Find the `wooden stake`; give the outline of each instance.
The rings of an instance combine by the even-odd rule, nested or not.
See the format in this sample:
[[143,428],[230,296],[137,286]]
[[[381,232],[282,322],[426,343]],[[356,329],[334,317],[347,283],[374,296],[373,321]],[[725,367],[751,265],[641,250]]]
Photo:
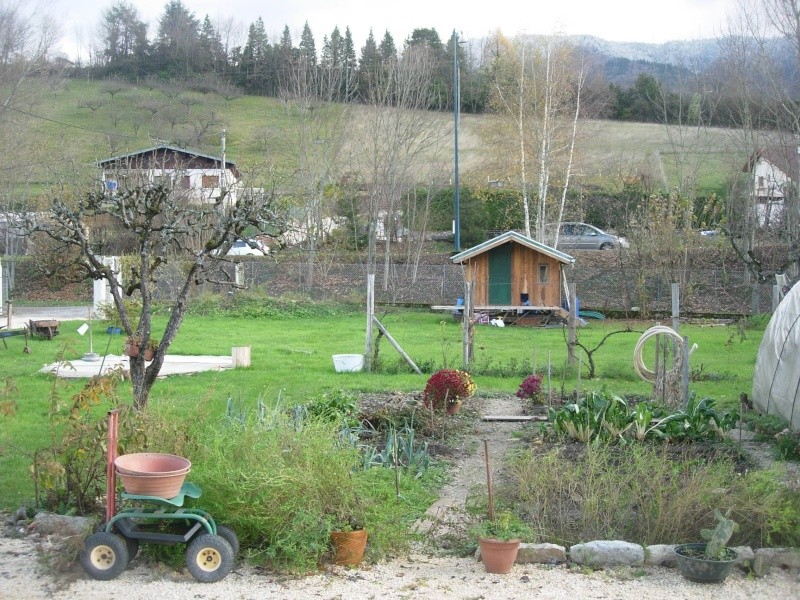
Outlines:
[[488,510],[489,518],[493,523],[495,520],[494,501],[492,480],[489,456],[488,440],[484,438],[484,445],[485,463],[487,484],[488,496]]

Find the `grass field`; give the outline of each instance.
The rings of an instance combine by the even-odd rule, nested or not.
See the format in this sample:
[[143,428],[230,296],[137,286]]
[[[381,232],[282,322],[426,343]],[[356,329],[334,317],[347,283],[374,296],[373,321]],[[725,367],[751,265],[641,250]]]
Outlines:
[[[196,149],[216,155],[220,155],[220,130],[227,129],[227,157],[247,171],[272,163],[277,173],[286,172],[293,159],[276,141],[286,137],[281,132],[292,123],[283,104],[275,98],[245,96],[229,99],[213,94],[182,92],[182,99],[169,98],[161,91],[144,87],[129,87],[111,97],[100,81],[67,80],[62,87],[43,97],[32,113],[43,118],[33,120],[34,131],[46,170],[40,172],[34,190],[41,191],[44,183],[65,178],[74,179],[74,169],[78,170],[80,177],[95,177],[95,161],[114,155],[152,147],[160,140],[173,140],[188,124],[171,125],[143,107],[166,103],[172,111],[184,110],[183,120],[199,122],[213,116],[215,120]],[[681,132],[687,138],[684,160],[690,165],[697,165],[698,193],[723,192],[727,176],[741,169],[744,158],[737,148],[732,131],[717,128],[682,132],[656,124],[586,120],[580,123],[573,173],[574,185],[591,185],[618,192],[625,178],[648,173],[656,186],[671,189],[677,185],[678,174],[675,167],[676,140]],[[490,116],[463,115],[460,122],[459,139],[460,174],[465,184],[485,182],[485,145],[480,133]],[[443,130],[452,130],[452,116],[444,112],[439,116]],[[353,128],[361,120],[363,108],[356,106],[352,112]],[[71,161],[49,160],[53,157],[69,156]],[[452,143],[452,134],[443,136],[444,144]]]
[[[260,397],[268,405],[294,406],[336,389],[358,392],[422,391],[428,375],[414,375],[384,338],[380,344],[380,373],[334,373],[331,354],[364,352],[365,314],[354,307],[315,315],[313,305],[299,315],[287,310],[285,315],[271,318],[248,318],[219,314],[212,316],[188,316],[169,353],[229,355],[233,346],[251,346],[252,366],[248,368],[170,377],[157,382],[150,397],[151,406],[186,415],[202,402],[223,414],[228,398],[253,407]],[[537,373],[551,373],[550,385],[556,394],[606,387],[612,393],[649,395],[651,386],[638,378],[632,366],[632,352],[641,332],[654,323],[594,321],[579,330],[579,341],[592,351],[609,332],[625,329],[629,325],[635,332],[610,336],[594,353],[598,377],[586,380],[586,366],[565,370],[566,350],[564,332],[560,329],[476,326],[474,376],[480,394],[513,394],[534,363]],[[82,385],[74,381],[58,381],[37,371],[63,351],[65,359],[76,358],[88,351],[88,341],[66,326],[54,341],[31,340],[31,354],[22,354],[22,337],[8,338],[8,349],[0,348],[5,393],[0,396],[0,403],[16,401],[16,415],[0,415],[0,507],[13,508],[34,497],[29,470],[33,453],[49,442],[48,409],[54,398],[66,399]],[[733,326],[685,325],[680,332],[699,346],[691,358],[692,381],[689,389],[699,397],[712,396],[727,408],[737,407],[739,394],[750,390],[755,357],[763,331]],[[410,356],[428,372],[444,366],[461,367],[461,326],[448,315],[420,311],[393,309],[381,317],[382,323]],[[104,353],[108,339],[105,333],[94,336],[94,351]],[[115,337],[108,350],[120,355],[123,340]],[[129,398],[129,387],[122,388],[123,398]],[[652,353],[645,361],[652,366]]]

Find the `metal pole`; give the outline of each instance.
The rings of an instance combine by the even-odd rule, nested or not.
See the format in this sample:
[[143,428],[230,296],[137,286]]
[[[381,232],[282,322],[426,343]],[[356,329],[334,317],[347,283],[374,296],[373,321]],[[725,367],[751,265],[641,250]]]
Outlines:
[[679,331],[680,315],[680,287],[679,283],[672,283],[671,286],[672,314],[672,328],[676,333]]
[[461,249],[460,236],[460,207],[459,184],[458,147],[458,132],[460,101],[459,81],[457,52],[458,42],[456,31],[453,30],[452,38],[453,56],[454,101],[454,192],[455,204],[454,209],[455,213],[454,217],[454,237],[455,251],[459,253]]
[[371,373],[372,369],[373,326],[374,312],[374,285],[375,277],[374,273],[369,273],[367,281],[367,319],[366,328],[365,351],[364,361],[366,371]]

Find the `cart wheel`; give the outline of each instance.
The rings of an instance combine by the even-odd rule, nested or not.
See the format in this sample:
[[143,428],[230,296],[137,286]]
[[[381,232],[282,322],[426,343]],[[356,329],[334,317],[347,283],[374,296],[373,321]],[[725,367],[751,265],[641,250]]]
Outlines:
[[104,531],[95,533],[86,538],[84,542],[84,548],[80,555],[80,562],[86,572],[95,579],[102,580],[109,580],[115,578],[124,571],[128,563],[128,550],[124,539],[118,535]]
[[211,583],[223,579],[233,568],[234,560],[232,548],[228,541],[220,535],[203,534],[193,539],[189,544],[185,554],[187,567],[192,576],[197,580],[204,583]]
[[224,539],[229,543],[233,552],[234,559],[238,556],[240,545],[238,538],[235,532],[230,528],[224,525],[217,525],[217,534]]

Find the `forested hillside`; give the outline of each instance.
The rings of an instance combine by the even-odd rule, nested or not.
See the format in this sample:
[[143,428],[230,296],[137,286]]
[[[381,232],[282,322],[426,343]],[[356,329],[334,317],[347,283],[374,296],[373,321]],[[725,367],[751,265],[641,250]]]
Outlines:
[[435,29],[417,28],[401,43],[387,34],[369,37],[362,48],[355,48],[349,27],[315,36],[308,23],[296,41],[286,26],[277,40],[267,37],[264,19],[257,19],[240,39],[220,22],[196,15],[179,0],[168,1],[154,31],[149,31],[133,5],[120,1],[101,11],[101,25],[91,59],[83,65],[53,60],[46,21],[25,20],[24,2],[0,0],[0,8],[15,18],[0,19],[0,33],[9,51],[0,63],[3,179],[0,201],[10,213],[40,208],[55,194],[73,198],[87,193],[98,181],[97,160],[166,143],[219,157],[225,131],[227,158],[236,162],[244,185],[276,195],[296,228],[307,232],[309,278],[318,245],[327,242],[334,222],[349,245],[361,248],[365,237],[370,267],[377,265],[377,236],[396,238],[447,229],[461,218],[465,244],[480,240],[491,230],[515,228],[540,241],[549,222],[580,219],[624,233],[641,232],[653,240],[662,232],[720,229],[743,243],[738,254],[762,278],[756,251],[762,241],[778,236],[792,248],[799,248],[796,186],[785,189],[787,216],[776,231],[759,228],[754,181],[746,166],[749,159],[768,146],[794,147],[800,131],[796,84],[800,54],[788,0],[764,3],[774,21],[771,31],[758,30],[745,13],[740,29],[726,31],[718,40],[718,53],[701,64],[673,64],[668,68],[627,56],[642,68],[630,85],[612,83],[607,76],[613,66],[606,49],[559,36],[507,38],[499,32],[490,39],[463,44],[457,38],[443,39]]

